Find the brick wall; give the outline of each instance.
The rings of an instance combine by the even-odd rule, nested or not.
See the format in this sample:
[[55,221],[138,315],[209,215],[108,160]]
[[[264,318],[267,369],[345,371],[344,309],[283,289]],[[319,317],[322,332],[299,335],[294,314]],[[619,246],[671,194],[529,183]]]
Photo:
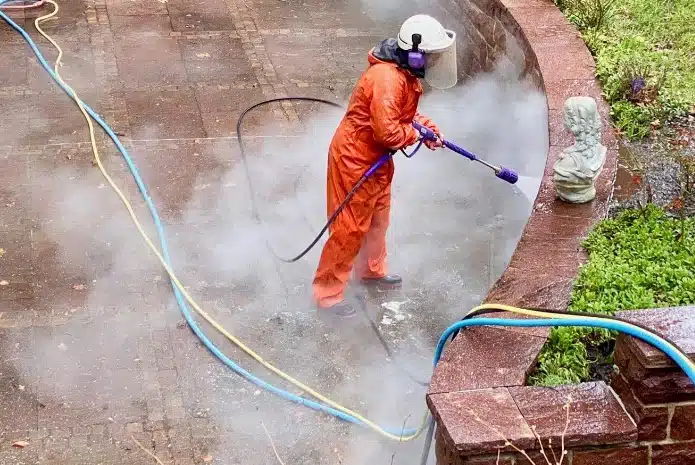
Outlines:
[[[559,464],[563,449],[566,453],[562,464],[574,465],[695,465],[695,387],[682,370],[661,352],[629,336],[621,335],[616,344],[615,371],[610,386],[602,382],[548,388],[519,385],[515,378],[477,379],[478,389],[451,375],[453,366],[466,349],[474,363],[494,362],[480,344],[470,344],[481,336],[471,332],[504,331],[498,328],[476,328],[462,332],[444,353],[442,376],[437,368],[427,402],[437,422],[436,447],[437,465],[547,465],[540,444],[552,465]],[[695,360],[695,307],[623,312],[619,317],[652,329],[673,342]],[[505,350],[510,358],[514,358],[514,347],[494,347]],[[467,372],[462,363],[458,370]],[[491,357],[504,357],[498,353]]]
[[[517,71],[519,79],[530,79],[537,87],[542,88],[541,75],[536,57],[527,39],[509,11],[496,0],[439,0],[430,6],[428,13],[442,20],[444,25],[458,31],[457,52],[459,74],[462,81],[481,72],[489,72],[501,65],[508,65]],[[422,11],[414,9],[410,13],[421,13]]]

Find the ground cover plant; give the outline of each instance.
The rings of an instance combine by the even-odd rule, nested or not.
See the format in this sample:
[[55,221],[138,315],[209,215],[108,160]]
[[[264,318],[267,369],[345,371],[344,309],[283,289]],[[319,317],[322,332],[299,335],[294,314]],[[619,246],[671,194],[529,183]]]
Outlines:
[[[695,219],[678,215],[671,215],[657,206],[648,203],[644,208],[625,210],[613,218],[602,221],[589,234],[583,245],[589,256],[587,263],[582,266],[571,293],[569,310],[611,315],[620,310],[638,309],[688,305],[695,303]],[[610,371],[615,334],[607,330],[576,328],[554,328],[540,355],[537,368],[530,378],[530,384],[547,386],[578,383],[592,379],[607,379]]]

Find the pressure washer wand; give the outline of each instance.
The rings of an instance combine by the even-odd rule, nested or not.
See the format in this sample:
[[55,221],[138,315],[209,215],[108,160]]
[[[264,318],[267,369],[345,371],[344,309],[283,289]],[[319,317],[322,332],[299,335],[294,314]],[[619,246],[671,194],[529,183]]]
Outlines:
[[[492,169],[497,177],[511,184],[515,184],[518,180],[518,174],[509,168],[493,165],[479,158],[475,155],[460,147],[452,142],[446,140],[442,140],[442,145],[447,148],[473,161],[476,161]],[[424,140],[436,141],[439,137],[430,129],[416,122],[411,123],[421,135]]]

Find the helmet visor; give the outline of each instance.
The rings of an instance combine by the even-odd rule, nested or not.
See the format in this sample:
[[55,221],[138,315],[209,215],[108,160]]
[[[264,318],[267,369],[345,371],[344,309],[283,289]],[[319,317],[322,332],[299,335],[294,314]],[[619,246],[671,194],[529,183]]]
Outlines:
[[442,90],[455,86],[458,80],[457,62],[455,33],[447,30],[447,33],[453,40],[447,48],[427,53],[427,65],[424,78],[427,83],[434,88]]

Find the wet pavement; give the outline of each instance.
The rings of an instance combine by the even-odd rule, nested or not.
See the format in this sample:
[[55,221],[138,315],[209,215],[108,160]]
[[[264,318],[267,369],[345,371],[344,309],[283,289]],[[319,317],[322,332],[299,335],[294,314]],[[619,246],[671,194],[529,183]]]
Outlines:
[[[161,214],[176,275],[207,313],[273,364],[339,402],[392,429],[417,425],[424,411],[424,388],[410,378],[429,379],[433,349],[442,330],[479,302],[505,267],[524,226],[544,168],[547,143],[546,101],[506,69],[441,94],[428,94],[420,108],[437,122],[446,136],[492,162],[518,169],[525,178],[524,192],[498,181],[486,168],[448,152],[424,150],[412,159],[398,158],[389,241],[391,269],[406,278],[402,292],[382,293],[353,289],[365,306],[351,322],[338,324],[319,317],[310,305],[310,283],[320,249],[291,266],[274,260],[270,249],[285,257],[301,251],[324,222],[325,151],[341,112],[303,103],[259,109],[249,114],[243,126],[249,164],[245,167],[236,139],[236,120],[245,106],[281,94],[319,97],[344,102],[366,62],[366,52],[413,12],[360,3],[258,0],[207,2],[200,0],[70,0],[45,28],[65,50],[63,77],[121,135]],[[151,464],[155,460],[138,447],[133,437],[165,463],[277,464],[264,425],[285,464],[417,463],[423,440],[400,444],[383,439],[372,432],[289,403],[246,382],[211,356],[184,323],[165,274],[138,234],[121,202],[95,167],[82,115],[39,68],[29,49],[6,25],[1,25],[0,46],[5,60],[0,70],[0,388],[0,464]],[[120,155],[99,130],[100,150],[108,172],[125,192],[152,240],[156,236],[149,213]],[[251,372],[294,393],[301,393],[252,361],[205,322],[200,325],[219,348]],[[49,60],[57,56],[33,28],[33,12],[12,16],[32,34]],[[391,359],[367,319],[375,322],[394,355]],[[252,199],[262,222],[253,219]]]

